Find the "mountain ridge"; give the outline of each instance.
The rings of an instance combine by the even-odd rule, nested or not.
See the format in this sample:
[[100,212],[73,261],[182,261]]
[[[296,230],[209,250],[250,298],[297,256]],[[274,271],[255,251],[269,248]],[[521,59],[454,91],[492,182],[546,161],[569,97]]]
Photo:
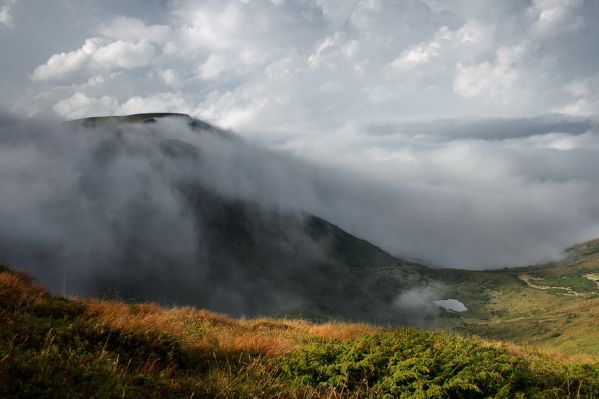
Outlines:
[[[169,118],[169,113],[94,118],[88,126],[81,119],[64,133],[68,137],[97,138],[91,151],[78,155],[75,169],[80,172],[75,193],[87,201],[98,216],[92,222],[102,224],[109,220],[105,234],[115,243],[112,252],[99,252],[82,265],[79,257],[64,259],[63,248],[39,247],[0,241],[0,257],[9,263],[25,267],[54,291],[85,297],[119,298],[132,303],[155,302],[168,306],[190,305],[237,316],[254,317],[265,315],[304,318],[317,321],[336,320],[360,321],[383,325],[413,325],[431,328],[446,328],[493,338],[508,338],[516,342],[556,345],[575,353],[597,353],[599,334],[581,334],[598,322],[596,299],[599,289],[593,278],[599,266],[593,257],[594,241],[571,248],[564,260],[552,264],[484,271],[435,268],[396,257],[317,216],[225,194],[195,175],[203,171],[207,148],[177,138],[169,132],[161,136],[160,118]],[[143,195],[131,197],[137,201],[116,202],[121,213],[111,214],[116,206],[105,208],[114,195],[114,178],[130,169],[118,169],[116,175],[105,172],[113,165],[124,162],[128,165],[147,164],[142,186],[135,186]],[[229,133],[202,121],[177,116],[190,126],[195,136],[243,147],[244,141],[229,140]],[[165,188],[157,194],[166,195],[177,205],[170,212],[152,205],[152,195],[146,195],[145,187],[161,180]],[[466,310],[458,312],[438,307],[438,300],[460,301]],[[114,124],[142,123],[143,128],[113,129]],[[74,244],[96,252],[95,243],[85,240]],[[80,129],[100,129],[102,134],[80,135]],[[131,189],[130,185],[115,186],[125,194]],[[63,209],[64,215],[72,215],[70,206]],[[173,178],[164,171],[180,172]]]

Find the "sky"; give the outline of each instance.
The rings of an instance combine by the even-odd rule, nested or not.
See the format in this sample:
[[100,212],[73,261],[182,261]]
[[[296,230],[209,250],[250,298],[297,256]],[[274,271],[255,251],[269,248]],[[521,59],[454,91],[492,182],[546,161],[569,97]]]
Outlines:
[[393,252],[439,264],[476,267],[524,264],[554,258],[568,245],[599,236],[599,123],[599,2],[592,0],[450,0],[360,1],[306,0],[168,0],[55,0],[0,0],[0,109],[20,116],[62,119],[143,112],[183,112],[235,132],[251,143],[336,170],[339,181],[369,182],[344,186],[339,192],[356,200],[346,210],[340,198],[337,209],[311,206],[342,227]]

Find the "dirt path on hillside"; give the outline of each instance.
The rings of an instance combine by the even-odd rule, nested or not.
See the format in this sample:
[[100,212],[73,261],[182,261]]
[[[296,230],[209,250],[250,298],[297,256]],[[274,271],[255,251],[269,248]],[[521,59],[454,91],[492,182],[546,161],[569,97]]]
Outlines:
[[598,290],[599,288],[599,273],[589,273],[582,276],[596,283]]
[[518,278],[526,283],[529,287],[537,289],[546,290],[555,289],[562,290],[568,295],[579,297],[585,295],[577,292],[568,287],[552,286],[544,286],[535,284],[530,281],[540,281],[545,280],[541,277],[537,277],[529,275],[523,274],[525,275],[519,275]]

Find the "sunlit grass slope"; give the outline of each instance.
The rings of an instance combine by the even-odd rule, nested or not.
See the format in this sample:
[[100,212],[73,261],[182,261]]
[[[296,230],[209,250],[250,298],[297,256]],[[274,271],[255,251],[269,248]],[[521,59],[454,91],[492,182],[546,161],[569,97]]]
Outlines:
[[489,271],[443,270],[443,276],[447,284],[446,296],[459,298],[470,309],[462,314],[444,314],[441,325],[466,332],[493,338],[560,350],[570,354],[578,353],[599,357],[599,240],[594,240],[570,248],[562,262],[545,265]]
[[165,308],[151,304],[128,304],[120,302],[95,300],[73,300],[51,295],[24,275],[1,266],[0,274],[0,397],[51,397],[70,398],[107,397],[145,398],[160,397],[291,397],[414,397],[419,398],[548,397],[596,397],[599,390],[599,365],[591,359],[576,358],[475,338],[410,329],[383,329],[361,324],[335,323],[315,324],[300,320],[256,319],[232,319],[219,314],[191,308]]

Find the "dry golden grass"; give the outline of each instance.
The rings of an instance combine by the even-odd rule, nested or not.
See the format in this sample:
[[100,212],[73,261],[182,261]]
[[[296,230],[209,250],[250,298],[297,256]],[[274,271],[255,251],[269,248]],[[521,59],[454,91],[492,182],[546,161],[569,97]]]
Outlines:
[[[252,353],[256,355],[273,356],[288,354],[312,339],[330,339],[349,340],[381,332],[382,328],[362,323],[331,322],[323,323],[313,323],[305,320],[268,318],[248,319],[235,319],[222,314],[191,307],[164,307],[154,303],[132,304],[112,300],[82,299],[88,317],[120,330],[134,333],[142,331],[172,335],[180,342],[192,348],[218,354]],[[599,309],[599,297],[568,303],[544,292],[533,290],[521,290],[526,300],[515,295],[495,295],[496,307],[520,309],[516,317],[530,317],[531,313],[538,313],[540,308],[560,310],[556,316],[566,313],[578,315],[576,319],[567,321],[555,319],[555,324],[569,323],[569,333],[555,341],[559,344],[573,337],[583,336],[588,333],[586,327],[591,319],[595,318],[594,309]],[[507,348],[512,354],[520,356],[541,352],[562,363],[596,363],[596,356],[573,352],[569,356],[552,345],[535,344],[524,345],[472,337],[487,346]],[[15,288],[21,302],[36,303],[41,302],[47,293],[45,288],[33,282],[32,277],[25,272],[0,272],[0,286]],[[548,322],[554,312],[546,311],[543,319]]]
[[37,304],[43,301],[43,296],[48,294],[43,286],[33,283],[32,277],[28,274],[21,272],[8,273],[4,272],[0,272],[0,285],[11,289],[11,294],[17,297],[10,299],[17,302],[26,303]]
[[506,341],[493,340],[476,337],[468,337],[471,339],[475,339],[483,346],[500,349],[501,348],[505,349],[512,355],[529,360],[538,359],[539,355],[548,357],[559,364],[596,364],[597,360],[592,356],[584,354],[567,354],[561,351],[552,348],[526,345],[520,345]]
[[178,307],[168,308],[155,304],[138,304],[132,305],[121,302],[95,299],[83,299],[89,317],[96,319],[114,328],[130,332],[148,331],[173,334],[179,341],[191,347],[214,352],[238,353],[247,352],[267,356],[274,356],[289,353],[308,340],[315,339],[331,339],[350,340],[361,336],[374,334],[382,329],[362,323],[329,322],[322,324],[316,324],[303,320],[265,318],[253,319],[233,319],[224,315],[190,307]]
[[310,324],[308,332],[320,337],[329,339],[334,338],[345,340],[353,339],[365,335],[372,335],[380,331],[380,328],[370,325],[362,323],[328,323],[324,324]]
[[[143,330],[152,332],[169,333],[190,347],[211,353],[215,356],[228,356],[243,353],[251,353],[261,356],[274,356],[288,354],[311,340],[317,339],[332,340],[330,339],[349,340],[381,332],[382,328],[362,323],[331,322],[320,324],[313,323],[303,320],[266,318],[254,319],[234,319],[221,314],[189,307],[181,307],[167,308],[154,304],[129,305],[121,302],[92,299],[82,301],[86,304],[89,315],[114,328],[132,332]],[[519,345],[504,341],[484,339],[472,336],[471,338],[488,347],[507,349],[513,355],[531,360],[540,353],[560,363],[572,364],[579,363],[592,364],[596,363],[595,357],[584,354],[576,354],[568,355],[554,348],[529,345]],[[572,303],[573,308],[581,305]]]

